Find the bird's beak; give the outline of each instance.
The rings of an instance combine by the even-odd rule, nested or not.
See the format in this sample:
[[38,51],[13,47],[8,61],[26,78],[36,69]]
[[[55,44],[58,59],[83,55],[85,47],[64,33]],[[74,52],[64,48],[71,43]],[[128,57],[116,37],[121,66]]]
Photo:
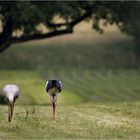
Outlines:
[[13,113],[14,105],[14,103],[13,102],[9,102],[8,105],[8,121],[11,122]]

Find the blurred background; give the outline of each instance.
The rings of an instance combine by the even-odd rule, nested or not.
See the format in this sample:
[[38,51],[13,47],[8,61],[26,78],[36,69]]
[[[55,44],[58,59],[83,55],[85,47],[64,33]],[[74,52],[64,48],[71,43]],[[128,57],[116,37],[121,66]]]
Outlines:
[[[58,103],[67,105],[72,104],[78,104],[92,102],[132,102],[140,100],[140,72],[139,68],[140,64],[140,48],[140,29],[139,22],[140,24],[139,12],[140,2],[101,2],[103,1],[97,2],[48,2],[12,2],[13,6],[11,7],[11,2],[0,2],[0,23],[1,27],[0,42],[0,92],[5,84],[12,83],[19,85],[20,89],[20,97],[16,104],[23,105],[44,105],[49,103],[49,98],[46,94],[45,87],[46,80],[51,79],[58,79],[62,81],[63,87],[62,93],[58,99]],[[56,33],[56,35],[49,37],[41,37],[42,34]],[[64,29],[68,34],[60,35],[57,33]],[[2,97],[0,97],[1,104],[5,102]],[[35,38],[36,35],[40,35],[40,40],[38,36]]]

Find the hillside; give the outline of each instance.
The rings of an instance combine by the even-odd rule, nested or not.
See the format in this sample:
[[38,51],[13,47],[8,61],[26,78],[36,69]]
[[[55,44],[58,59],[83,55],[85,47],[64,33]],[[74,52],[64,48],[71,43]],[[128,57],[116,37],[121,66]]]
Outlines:
[[37,41],[14,45],[4,53],[0,54],[0,76],[1,74],[0,83],[1,81],[0,89],[2,90],[3,86],[7,83],[15,83],[20,86],[21,94],[18,104],[48,104],[49,100],[45,93],[45,83],[47,79],[58,79],[62,80],[63,84],[63,91],[58,103],[62,104],[69,104],[94,101],[95,102],[109,102],[134,101],[138,101],[140,98],[140,91],[139,82],[140,78],[138,66],[136,62],[135,57],[133,50],[133,43],[131,38],[119,33],[115,28],[113,28],[107,31],[102,35],[98,35],[96,32],[90,31],[88,25],[83,27],[87,27],[88,31],[83,29],[79,26],[75,34],[53,38],[49,40]]
[[[122,34],[114,28],[110,28],[102,36],[90,30],[88,26],[84,26],[85,28],[79,26],[75,34],[53,38],[48,40],[27,42],[27,43],[13,45],[6,51],[0,55],[0,93],[5,84],[10,83],[16,83],[20,88],[20,96],[16,103],[12,122],[8,124],[7,117],[7,105],[0,105],[0,139],[57,139],[94,139],[136,139],[140,138],[140,109],[140,88],[139,84],[140,78],[140,73],[139,66],[136,60],[133,49],[134,43],[131,37]],[[61,94],[58,99],[57,110],[57,117],[55,121],[52,120],[51,115],[50,101],[48,96],[45,91],[45,84],[47,79],[60,79],[63,85],[63,89]]]

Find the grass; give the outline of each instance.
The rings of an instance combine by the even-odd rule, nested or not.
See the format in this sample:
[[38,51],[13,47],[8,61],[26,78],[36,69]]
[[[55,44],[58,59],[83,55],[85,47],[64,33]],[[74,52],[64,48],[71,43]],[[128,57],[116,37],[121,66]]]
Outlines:
[[[43,43],[37,42],[31,42],[24,44],[19,44],[12,46],[8,50],[1,54],[0,55],[0,61],[4,63],[0,63],[0,69],[10,69],[31,70],[46,71],[49,69],[73,69],[77,68],[84,69],[106,69],[110,68],[112,69],[129,68],[133,68],[137,67],[136,59],[133,50],[133,44],[134,46],[132,39],[120,36],[111,40],[106,40],[105,36],[101,37],[101,39],[94,39],[94,34],[86,34],[86,39],[89,39],[86,41],[80,41],[84,39],[82,37],[78,40],[74,40],[75,34],[73,38],[69,41],[69,36],[63,37],[62,36],[63,42],[62,40],[58,40],[56,41],[52,40],[52,43],[47,42],[47,41]],[[115,34],[113,33],[108,36],[110,37],[109,38]],[[9,65],[4,65],[7,64]]]
[[22,70],[13,70],[8,71],[4,70],[6,71],[0,71],[1,76],[0,80],[1,84],[1,91],[5,84],[10,83],[14,83],[20,86],[20,97],[18,101],[17,100],[17,104],[22,105],[30,105],[34,104],[43,105],[50,103],[48,96],[46,93],[45,88],[46,79],[54,79],[61,79],[63,84],[63,89],[62,93],[59,98],[59,104],[64,105],[84,103],[93,102],[121,102],[128,101],[132,102],[139,101],[140,99],[140,89],[139,84],[140,78],[139,71],[137,70],[120,70],[114,71],[110,70],[104,71],[94,70],[96,71],[86,70],[81,70],[83,71],[75,70],[66,70],[68,71],[58,70],[57,72],[52,70],[47,71],[47,78],[45,78],[44,74],[33,71]]
[[1,77],[0,82],[1,82],[0,89],[2,90],[3,86],[7,83],[15,83],[19,85],[21,90],[21,97],[18,102],[18,104],[41,104],[41,105],[50,103],[45,94],[45,83],[47,79],[58,79],[62,80],[64,89],[63,90],[63,96],[59,99],[60,104],[69,104],[85,102],[106,102],[135,101],[139,101],[140,97],[139,79],[140,81],[139,70],[135,58],[133,50],[133,43],[131,38],[125,37],[115,32],[115,37],[114,37],[114,32],[107,34],[110,39],[112,36],[112,41],[107,40],[107,36],[104,35],[100,37],[93,38],[93,34],[90,33],[85,36],[86,42],[82,41],[76,38],[79,35],[81,40],[80,32],[73,37],[71,36],[65,36],[59,41],[60,38],[54,38],[51,43],[44,40],[44,43],[38,42],[31,42],[23,44],[13,46],[5,52],[0,55],[0,73]]
[[[133,139],[140,138],[140,117],[139,119],[140,113],[139,109],[140,107],[140,89],[139,85],[140,77],[139,65],[137,64],[133,49],[133,44],[132,39],[123,36],[115,32],[104,35],[100,38],[94,34],[84,32],[84,37],[79,33],[72,36],[66,36],[61,38],[53,38],[50,42],[45,40],[42,42],[31,42],[23,44],[18,44],[13,46],[5,52],[0,55],[0,92],[6,83],[14,83],[20,86],[20,96],[16,103],[13,121],[9,124],[7,121],[7,106],[0,105],[0,139],[6,139],[11,138],[16,139],[23,138],[32,139],[50,138],[71,139],[75,138],[82,139],[91,139],[95,138],[100,139],[100,138],[107,139],[128,139],[126,138]],[[54,122],[51,118],[51,111],[49,98],[45,91],[45,83],[47,79],[62,79],[63,87],[62,93],[58,99],[57,118]]]
[[[18,101],[17,99],[17,104],[20,105],[28,105],[32,104],[45,105],[50,103],[48,95],[46,93],[45,88],[46,80],[42,79],[37,72],[33,71],[29,71],[21,70],[18,71],[16,70],[8,71],[0,71],[1,77],[0,82],[1,80],[1,89],[0,87],[1,91],[5,84],[12,83],[17,84],[20,88],[20,97]],[[60,103],[65,104],[79,103],[83,100],[82,99],[81,97],[66,89],[63,90],[64,94],[61,98],[60,96]]]
[[[139,119],[140,111],[139,109],[140,105],[139,103],[122,103],[110,104],[98,103],[86,104],[67,106],[62,106],[58,105],[57,112],[57,117],[55,121],[52,120],[50,107],[46,106],[16,106],[15,111],[14,118],[10,125],[7,121],[7,106],[0,106],[0,137],[5,139],[9,138],[13,138],[13,139],[17,138],[28,139],[34,138],[35,139],[52,138],[52,139],[56,138],[63,139],[71,138],[71,139],[75,138],[82,139],[100,138],[107,139],[114,139],[119,138],[124,139],[133,139],[140,138],[140,117]],[[26,110],[27,109],[29,113],[27,117]]]

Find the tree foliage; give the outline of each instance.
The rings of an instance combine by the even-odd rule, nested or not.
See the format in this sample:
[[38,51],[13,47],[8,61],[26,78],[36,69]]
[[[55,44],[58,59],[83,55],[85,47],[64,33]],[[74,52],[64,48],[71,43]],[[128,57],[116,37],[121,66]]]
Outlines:
[[[8,48],[11,44],[21,42],[39,39],[54,37],[54,36],[72,33],[75,25],[84,20],[89,19],[93,19],[93,29],[100,32],[104,31],[100,27],[100,22],[103,18],[106,23],[113,24],[113,23],[117,24],[121,31],[125,32],[128,34],[135,36],[139,36],[140,32],[139,24],[140,16],[139,17],[140,2],[136,1],[133,2],[129,1],[117,1],[115,2],[105,1],[52,1],[0,1],[0,19],[1,23],[0,36],[0,52],[2,52]],[[36,27],[42,23],[48,30],[46,33]],[[22,35],[18,36],[13,36],[13,32],[20,31]],[[55,21],[55,17],[61,18],[61,22]]]

